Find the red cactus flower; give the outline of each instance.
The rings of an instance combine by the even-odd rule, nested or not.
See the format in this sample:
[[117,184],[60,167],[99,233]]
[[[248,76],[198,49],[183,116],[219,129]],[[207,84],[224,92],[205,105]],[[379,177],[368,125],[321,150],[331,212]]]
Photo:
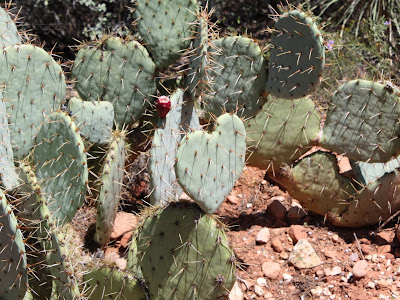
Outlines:
[[165,118],[166,116],[170,110],[171,106],[171,102],[168,96],[160,96],[157,100],[156,106],[158,113],[161,118]]

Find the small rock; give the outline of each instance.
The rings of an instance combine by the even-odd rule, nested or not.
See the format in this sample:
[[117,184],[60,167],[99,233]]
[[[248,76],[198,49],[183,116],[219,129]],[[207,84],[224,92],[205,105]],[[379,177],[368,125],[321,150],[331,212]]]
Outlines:
[[293,200],[292,204],[288,211],[287,216],[288,218],[291,223],[295,223],[296,221],[301,219],[305,217],[307,215],[300,203],[296,202],[298,201]]
[[325,249],[321,251],[323,252],[321,253],[323,253],[325,257],[334,259],[335,258],[337,257],[337,252],[333,250]]
[[304,227],[301,225],[291,225],[289,229],[289,235],[292,239],[293,240],[293,244],[296,244],[299,240],[303,239],[307,239],[307,234]]
[[228,195],[227,197],[227,201],[232,204],[234,205],[238,205],[240,201],[239,200],[235,195]]
[[380,253],[390,253],[391,251],[391,245],[386,244],[388,245],[383,245],[378,247],[377,252]]
[[254,288],[254,292],[260,297],[264,295],[264,290],[262,289],[263,288],[257,285],[255,285]]
[[121,236],[125,233],[131,231],[136,228],[138,222],[138,218],[135,214],[119,211],[116,215],[116,216],[111,234],[111,239],[116,239]]
[[305,239],[300,239],[297,243],[293,248],[293,249],[289,257],[289,261],[297,268],[301,269],[308,268],[312,268],[321,264],[322,262],[318,255],[316,253],[311,244]]
[[274,251],[279,253],[285,250],[284,249],[284,248],[280,240],[276,237],[271,240],[271,247],[272,247]]
[[355,252],[354,252],[350,255],[349,259],[354,262],[356,262],[359,258],[358,254]]
[[278,278],[280,271],[281,268],[279,263],[273,262],[264,262],[262,266],[262,270],[265,276],[270,279],[274,279]]
[[130,241],[133,235],[133,232],[131,231],[126,233],[122,236],[122,237],[120,241],[120,243],[121,247],[126,248],[128,248],[129,241]]
[[273,296],[271,292],[266,292],[264,295],[264,299],[268,299],[269,300],[273,299]]
[[261,277],[257,278],[257,285],[262,286],[260,287],[264,287],[267,286],[267,282],[265,278]]
[[286,260],[290,257],[289,256],[287,252],[284,251],[280,253],[279,256],[281,259]]
[[368,282],[367,284],[367,288],[374,289],[375,289],[375,283],[373,282]]
[[232,289],[229,294],[228,299],[231,300],[244,300],[244,295],[238,283],[239,282],[235,282],[235,283]]
[[270,237],[270,233],[269,228],[262,228],[259,232],[256,238],[256,244],[265,244],[269,241]]
[[359,260],[361,261],[357,261],[353,267],[352,272],[355,278],[361,278],[366,276],[369,270],[369,266],[368,262],[364,260]]
[[387,288],[390,286],[389,282],[386,280],[382,279],[380,280],[376,283],[380,289]]
[[316,286],[316,287],[310,290],[312,295],[315,296],[319,296],[321,295],[323,291],[322,287],[318,286]]
[[293,277],[292,275],[291,277],[291,275],[287,273],[283,273],[282,276],[284,280],[286,283],[290,283],[292,281]]
[[394,239],[396,233],[391,230],[391,231],[382,231],[376,234],[374,238],[374,242],[379,246],[392,243]]
[[287,214],[287,210],[284,204],[285,199],[286,198],[282,196],[279,196],[271,198],[271,201],[267,208],[267,214],[271,215],[276,221],[280,221],[285,220]]
[[371,250],[369,245],[365,244],[362,244],[361,246],[361,250],[364,255],[366,255],[370,254]]
[[340,267],[338,266],[336,266],[331,269],[330,268],[326,268],[324,271],[326,276],[335,276],[341,274],[342,271]]
[[333,234],[331,238],[333,242],[337,243],[339,240],[339,236],[336,234],[334,234],[334,236]]
[[359,242],[362,244],[370,245],[371,243],[371,241],[366,238],[362,238],[358,240],[360,241]]

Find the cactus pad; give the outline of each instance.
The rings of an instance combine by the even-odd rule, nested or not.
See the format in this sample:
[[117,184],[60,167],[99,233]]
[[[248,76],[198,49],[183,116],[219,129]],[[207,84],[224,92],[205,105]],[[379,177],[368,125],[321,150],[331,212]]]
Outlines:
[[396,87],[392,87],[378,83],[364,80],[354,80],[341,85],[333,95],[331,101],[331,106],[328,111],[325,124],[323,130],[321,145],[325,148],[329,149],[340,154],[344,154],[353,160],[372,162],[386,162],[400,154],[400,104],[399,91]]
[[207,213],[214,213],[229,194],[234,186],[236,181],[241,175],[244,165],[246,146],[246,133],[243,123],[239,117],[227,113],[219,117],[216,122],[216,126],[214,130],[211,134],[203,131],[195,131],[186,135],[180,144],[176,156],[176,163],[175,168],[178,181],[181,186],[188,195]]
[[177,148],[179,143],[187,130],[199,129],[200,124],[192,101],[184,101],[184,91],[179,89],[171,96],[171,109],[165,120],[160,120],[159,124],[159,128],[155,131],[152,143],[149,162],[150,174],[150,185],[152,192],[150,200],[153,205],[161,203],[164,204],[170,200],[177,200],[181,194],[182,190],[176,179],[174,166],[175,162]]
[[114,124],[114,108],[111,102],[105,101],[85,101],[74,97],[69,100],[68,108],[76,120],[76,123],[80,130],[82,136],[89,141],[93,143],[104,144],[109,142]]
[[17,28],[15,23],[11,18],[7,11],[0,7],[0,48],[2,48],[13,45],[17,44],[21,44],[21,40],[19,36]]
[[156,65],[161,69],[166,67],[176,61],[185,49],[189,48],[191,33],[192,35],[191,25],[196,19],[196,14],[198,7],[196,0],[169,0],[165,1],[153,0],[143,1],[137,0],[134,13],[138,23],[138,30],[141,36],[143,37]]
[[156,82],[154,78],[155,66],[146,49],[139,43],[135,41],[125,41],[119,38],[109,38],[95,45],[88,45],[81,48],[77,55],[72,72],[72,76],[77,80],[76,87],[82,99],[92,101],[108,101],[113,103],[116,123],[121,125],[126,124],[132,124],[138,120],[152,101],[152,97],[156,94]]
[[247,138],[248,136],[247,146],[250,152],[247,161],[247,165],[254,166],[274,172],[284,163],[289,165],[310,149],[314,141],[316,141],[320,130],[320,116],[315,104],[312,100],[307,98],[290,101],[269,96],[267,102],[263,107],[262,111],[257,114],[256,118],[249,120],[246,124]]
[[324,67],[325,56],[323,42],[321,34],[313,20],[302,12],[295,10],[282,15],[275,24],[275,28],[272,32],[271,42],[272,48],[270,52],[269,71],[267,83],[267,91],[272,95],[280,98],[289,99],[301,98],[314,91],[319,84],[321,75]]
[[215,50],[209,54],[212,58],[212,62],[208,71],[211,91],[207,92],[204,99],[206,111],[218,116],[225,112],[236,112],[241,117],[250,117],[256,115],[263,105],[265,101],[262,96],[265,89],[265,82],[267,78],[266,63],[263,57],[260,47],[252,40],[248,38],[235,36],[223,38],[213,41],[211,47]]
[[36,146],[33,155],[36,170],[35,171],[46,196],[46,203],[52,213],[52,218],[61,224],[64,224],[73,218],[78,208],[81,207],[84,201],[88,177],[87,160],[83,142],[74,123],[69,116],[62,112],[56,112],[50,115],[42,127],[36,139]]
[[0,189],[0,228],[1,232],[0,237],[0,270],[2,270],[2,275],[0,283],[0,299],[23,299],[28,286],[27,273],[27,260],[25,248],[24,239],[20,230],[18,222],[3,192]]
[[235,281],[235,272],[234,255],[229,246],[228,241],[221,226],[212,216],[204,214],[194,205],[186,205],[179,203],[171,203],[167,208],[158,210],[145,220],[139,231],[138,241],[139,258],[138,260],[149,289],[151,299],[185,300],[194,299],[216,299],[221,296],[228,294]]
[[24,45],[20,46],[14,46],[0,49],[0,57],[2,57],[2,62],[0,65],[0,84],[5,86],[3,93],[3,98],[6,104],[7,112],[11,117],[10,124],[10,129],[14,154],[17,159],[21,159],[28,154],[32,147],[34,138],[39,130],[46,115],[50,115],[51,111],[59,109],[61,102],[64,98],[66,87],[64,76],[60,65],[54,61],[52,57],[41,48],[31,45]]

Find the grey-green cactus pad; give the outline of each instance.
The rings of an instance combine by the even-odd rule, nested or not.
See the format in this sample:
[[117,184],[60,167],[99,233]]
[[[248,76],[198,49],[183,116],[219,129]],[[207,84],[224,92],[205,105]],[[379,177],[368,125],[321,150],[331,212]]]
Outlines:
[[291,100],[279,99],[269,95],[268,100],[256,117],[246,122],[248,155],[247,160],[248,165],[274,172],[284,163],[289,165],[310,149],[317,139],[320,129],[320,115],[314,102],[310,99],[305,98],[296,100]]
[[0,48],[1,48],[17,44],[21,44],[21,40],[15,23],[11,18],[7,11],[0,7]]
[[73,218],[78,208],[80,208],[84,202],[88,177],[87,160],[83,142],[74,123],[69,116],[62,112],[55,112],[49,116],[40,131],[36,139],[36,146],[33,155],[34,162],[36,167],[35,171],[46,197],[46,203],[52,213],[52,218],[61,224],[64,224]]
[[178,145],[187,130],[195,130],[200,128],[199,120],[192,100],[184,99],[184,94],[183,90],[179,89],[170,97],[171,104],[171,108],[165,119],[159,121],[159,127],[154,133],[150,154],[149,164],[150,186],[152,192],[150,199],[153,205],[161,203],[164,204],[169,201],[176,201],[182,193],[182,189],[176,179],[174,164]]
[[354,161],[351,161],[351,165],[355,174],[356,180],[361,184],[365,186],[369,184],[374,183],[386,174],[394,171],[400,168],[400,158],[397,157],[385,163],[370,163]]
[[2,62],[0,65],[0,84],[4,85],[3,98],[6,104],[7,112],[10,116],[10,127],[12,144],[16,158],[21,159],[26,156],[33,146],[33,141],[41,126],[46,115],[49,115],[53,111],[59,109],[61,102],[64,98],[66,87],[64,76],[60,65],[46,52],[41,48],[31,45],[21,45],[0,49],[0,57],[2,57]]
[[196,19],[196,14],[198,10],[197,0],[166,0],[162,1],[156,0],[152,0],[142,1],[135,1],[136,5],[134,13],[138,23],[138,30],[150,52],[156,65],[161,69],[166,67],[176,61],[190,45],[190,38],[192,34],[191,25]]
[[263,105],[265,101],[262,96],[265,89],[265,82],[267,78],[267,73],[266,62],[263,57],[261,49],[252,39],[236,36],[232,36],[219,39],[212,42],[212,52],[209,54],[212,59],[208,72],[211,91],[205,91],[204,101],[206,110],[214,115],[219,116],[225,112],[237,112],[238,116],[243,117],[250,117],[256,115]]
[[108,38],[102,43],[95,45],[88,45],[80,49],[77,55],[72,72],[73,77],[77,80],[76,87],[82,100],[97,101],[108,101],[113,103],[116,123],[121,125],[134,123],[141,117],[147,106],[149,106],[156,94],[155,66],[146,49],[139,43],[135,41],[125,41],[119,38]]
[[0,284],[0,299],[23,299],[28,286],[27,267],[27,260],[24,239],[19,227],[20,227],[11,207],[8,202],[3,192],[0,189],[0,228],[1,232],[0,237],[0,269],[2,273]]
[[325,56],[323,42],[321,34],[313,20],[302,12],[295,10],[284,14],[279,18],[272,33],[271,41],[272,47],[270,51],[269,71],[267,85],[267,89],[270,94],[280,98],[291,99],[301,98],[314,91],[320,82],[320,78],[324,68]]
[[322,135],[321,144],[324,147],[340,154],[346,154],[349,158],[360,161],[375,162],[385,162],[400,154],[400,106],[399,89],[375,82],[363,80],[352,80],[340,86],[336,92],[332,95],[331,106],[328,111]]
[[114,125],[114,108],[111,102],[105,101],[84,101],[78,98],[74,97],[68,101],[68,108],[71,112],[79,129],[82,136],[89,141],[93,143],[104,144],[109,142],[111,137],[112,129]]
[[216,121],[216,125],[214,130],[211,134],[201,130],[190,132],[181,142],[176,155],[176,166],[175,164],[176,175],[179,183],[184,190],[206,213],[214,213],[231,191],[242,172],[244,165],[246,146],[246,134],[243,122],[238,116],[226,113],[219,117]]
[[151,299],[179,300],[200,299],[216,299],[223,295],[227,295],[235,282],[235,273],[234,254],[230,248],[225,234],[222,228],[211,215],[205,215],[194,205],[189,206],[172,202],[167,208],[155,212],[145,220],[143,226],[139,229],[138,244],[139,255],[138,260],[149,289]]

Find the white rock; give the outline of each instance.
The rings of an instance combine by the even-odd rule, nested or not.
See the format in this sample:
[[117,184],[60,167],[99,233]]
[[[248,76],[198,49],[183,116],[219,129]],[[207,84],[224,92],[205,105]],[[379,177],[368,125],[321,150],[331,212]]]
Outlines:
[[262,289],[263,288],[257,285],[255,285],[254,290],[256,294],[260,297],[264,295],[264,290]]
[[244,295],[238,283],[239,282],[235,282],[235,283],[232,289],[229,294],[228,299],[231,300],[244,300]]
[[290,283],[292,281],[293,277],[292,275],[291,277],[291,275],[287,273],[283,273],[282,276],[284,280],[286,283]]
[[264,287],[267,286],[267,282],[265,278],[260,277],[258,278],[257,279],[257,285],[262,286],[260,287]]
[[305,239],[300,239],[293,248],[293,250],[290,255],[289,258],[289,262],[293,264],[296,268],[303,269],[308,268],[312,268],[321,264],[322,264],[322,262],[318,255],[316,253],[311,244]]
[[322,287],[318,286],[316,286],[316,287],[310,290],[312,295],[316,296],[320,296],[321,295],[323,291]]

